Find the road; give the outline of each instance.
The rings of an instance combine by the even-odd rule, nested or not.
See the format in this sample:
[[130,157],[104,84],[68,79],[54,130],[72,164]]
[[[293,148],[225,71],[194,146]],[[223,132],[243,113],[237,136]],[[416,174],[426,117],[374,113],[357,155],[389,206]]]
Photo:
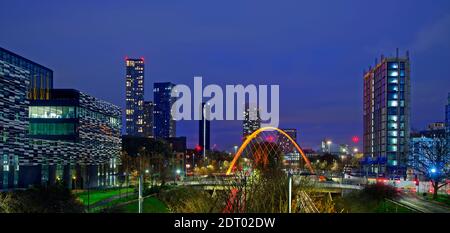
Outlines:
[[400,203],[424,213],[450,213],[450,208],[445,207],[445,206],[428,201],[422,199],[418,197],[414,194],[405,194],[397,201]]

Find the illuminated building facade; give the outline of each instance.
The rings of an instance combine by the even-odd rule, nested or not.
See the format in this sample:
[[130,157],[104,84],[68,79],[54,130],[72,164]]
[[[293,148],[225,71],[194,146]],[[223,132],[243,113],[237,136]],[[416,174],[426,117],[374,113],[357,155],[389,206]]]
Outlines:
[[247,104],[246,103],[244,112],[243,129],[243,140],[245,140],[247,136],[251,134],[260,128],[261,128],[261,120],[259,110],[258,108],[249,104]]
[[403,176],[406,171],[406,161],[408,154],[409,147],[408,147],[410,131],[410,65],[408,52],[405,57],[399,57],[397,51],[397,56],[388,58],[382,57],[380,62],[373,68],[364,74],[363,124],[364,132],[364,138],[363,142],[364,150],[364,159],[362,163],[364,170],[367,175]]
[[126,58],[126,134],[134,136],[143,136],[144,134],[144,71],[144,58],[134,59]]
[[89,187],[107,186],[115,184],[116,168],[120,161],[121,140],[120,136],[121,122],[121,109],[107,102],[73,89],[52,89],[51,100],[35,100],[30,102],[29,113],[29,128],[28,132],[29,142],[29,154],[21,159],[19,187],[27,187],[34,184],[43,183],[53,183],[59,180],[63,181],[67,186],[75,188],[85,188],[89,183]]
[[16,187],[18,183],[19,162],[27,153],[24,146],[27,144],[26,135],[28,128],[28,109],[29,101],[27,96],[29,85],[29,72],[24,69],[1,60],[0,61],[0,190]]
[[41,65],[27,59],[23,57],[12,52],[0,47],[0,60],[20,68],[29,72],[28,76],[29,82],[27,89],[27,95],[29,99],[50,99],[50,91],[53,87],[53,71]]

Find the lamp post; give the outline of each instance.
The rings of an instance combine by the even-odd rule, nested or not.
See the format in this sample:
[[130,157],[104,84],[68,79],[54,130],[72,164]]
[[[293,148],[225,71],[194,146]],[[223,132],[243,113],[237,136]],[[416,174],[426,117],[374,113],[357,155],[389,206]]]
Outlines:
[[291,211],[292,205],[292,173],[291,169],[288,173],[288,177],[289,187],[288,186],[289,192],[289,201],[288,212],[291,213],[292,213],[292,209]]

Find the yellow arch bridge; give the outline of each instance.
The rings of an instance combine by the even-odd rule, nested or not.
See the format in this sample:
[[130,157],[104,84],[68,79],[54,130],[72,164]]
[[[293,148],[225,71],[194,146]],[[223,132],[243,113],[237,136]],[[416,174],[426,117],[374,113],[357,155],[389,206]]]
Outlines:
[[242,153],[252,140],[253,140],[260,134],[265,131],[276,131],[280,133],[288,139],[294,146],[300,154],[305,162],[306,165],[312,174],[314,171],[309,160],[301,148],[290,135],[289,135],[284,131],[278,128],[274,127],[262,127],[251,134],[249,135],[239,148],[236,153],[226,173],[226,175],[227,175],[231,174],[232,170]]

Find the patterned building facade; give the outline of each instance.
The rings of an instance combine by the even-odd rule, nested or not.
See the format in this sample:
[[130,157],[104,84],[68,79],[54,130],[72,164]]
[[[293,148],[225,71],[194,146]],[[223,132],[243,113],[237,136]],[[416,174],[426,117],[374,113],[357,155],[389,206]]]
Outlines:
[[29,72],[23,69],[1,60],[0,61],[0,164],[0,189],[7,189],[16,186],[18,183],[19,160],[28,154],[25,146],[27,143],[26,136],[26,132],[28,128],[28,106],[29,102],[27,98],[27,93],[29,85]]
[[51,184],[58,181],[63,182],[69,187],[78,188],[83,188],[89,183],[91,187],[113,185],[115,181],[116,167],[120,162],[121,140],[120,136],[121,122],[121,109],[114,105],[81,92],[69,89],[55,89],[45,90],[45,98],[35,98],[30,95],[30,84],[33,80],[32,75],[40,69],[46,67],[33,67],[37,64],[19,56],[9,52],[7,57],[3,49],[0,59],[0,189],[23,188],[39,184]]
[[73,89],[53,89],[51,100],[39,100],[31,101],[29,114],[30,120],[29,134],[30,140],[30,156],[25,158],[23,162],[24,167],[20,173],[31,179],[24,179],[20,186],[25,186],[39,182],[35,177],[41,177],[41,183],[47,182],[52,183],[58,180],[62,180],[69,186],[76,188],[83,188],[89,183],[90,187],[113,185],[117,166],[120,162],[121,141],[120,136],[121,120],[121,112],[120,108],[109,103]]
[[53,71],[48,68],[27,59],[23,57],[5,49],[0,47],[0,60],[1,60],[17,67],[19,67],[29,72],[28,79],[29,79],[28,90],[27,94],[29,99],[50,99],[50,91],[53,87]]

